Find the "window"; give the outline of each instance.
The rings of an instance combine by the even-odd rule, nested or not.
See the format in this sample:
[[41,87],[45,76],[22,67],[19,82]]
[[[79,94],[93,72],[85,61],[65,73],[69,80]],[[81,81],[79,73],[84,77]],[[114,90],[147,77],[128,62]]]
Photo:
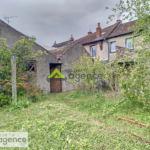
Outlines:
[[36,65],[35,61],[31,61],[27,63],[26,64],[26,71],[32,71],[36,72]]
[[132,42],[132,38],[129,38],[125,40],[125,46],[126,48],[133,49]]
[[91,46],[90,49],[90,54],[94,59],[96,54],[95,48],[95,45],[93,46]]
[[111,42],[110,46],[110,50],[111,52],[115,52],[116,50],[116,42]]
[[104,35],[106,33],[104,32],[101,34]]

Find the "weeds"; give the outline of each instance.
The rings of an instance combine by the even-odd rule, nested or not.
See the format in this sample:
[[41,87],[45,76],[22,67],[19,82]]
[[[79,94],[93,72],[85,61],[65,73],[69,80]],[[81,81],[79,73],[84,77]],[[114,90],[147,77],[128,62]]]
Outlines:
[[[140,149],[148,150],[150,149],[149,145],[135,136],[123,131],[127,131],[130,129],[124,129],[123,127],[115,125],[114,126],[114,122],[110,121],[112,125],[102,123],[98,121],[100,119],[96,119],[96,114],[100,114],[103,110],[101,106],[103,106],[110,102],[112,102],[107,99],[101,101],[100,95],[93,95],[83,94],[79,95],[74,93],[75,97],[78,95],[78,98],[74,99],[74,96],[72,99],[72,93],[63,93],[51,95],[51,100],[46,96],[48,100],[43,101],[39,101],[36,103],[32,103],[29,108],[17,111],[5,112],[7,108],[0,111],[0,123],[1,121],[0,128],[1,132],[11,131],[16,132],[28,132],[29,145],[28,149],[35,150],[39,149],[44,150],[65,149],[74,150],[85,149],[89,150],[112,149],[116,149],[120,150],[125,149],[133,149],[142,150]],[[91,99],[92,103],[84,103],[85,108],[80,111],[78,109],[82,101],[87,101]],[[86,108],[88,113],[88,111],[92,106],[91,115],[87,115]],[[71,103],[73,99],[78,103]],[[94,108],[94,104],[98,104],[99,105]],[[144,127],[145,130],[144,135],[148,130]],[[17,148],[11,148],[11,150],[15,150]],[[135,133],[138,135],[141,133]],[[108,106],[111,107],[111,105]],[[97,112],[94,111],[97,110]]]
[[77,92],[73,91],[75,92],[69,94],[69,96],[67,93],[56,96],[56,99],[61,96],[61,99],[59,99],[59,102],[66,104],[80,111],[85,113],[94,118],[107,123],[111,125],[116,126],[122,129],[122,128],[126,128],[126,131],[133,133],[139,136],[148,140],[149,140],[150,136],[150,133],[148,128],[142,127],[134,125],[130,125],[130,123],[126,123],[118,120],[120,117],[124,117],[128,119],[129,119],[149,125],[150,125],[150,111],[146,111],[146,107],[145,110],[138,102],[135,106],[135,103],[126,99],[122,98],[120,95],[116,97],[116,94],[110,92],[106,93],[102,92],[90,94]]
[[11,102],[10,105],[10,107],[13,109],[11,110],[16,109],[22,110],[20,109],[24,108],[27,108],[32,102],[33,101],[26,99],[28,98],[22,98],[22,99],[15,103]]

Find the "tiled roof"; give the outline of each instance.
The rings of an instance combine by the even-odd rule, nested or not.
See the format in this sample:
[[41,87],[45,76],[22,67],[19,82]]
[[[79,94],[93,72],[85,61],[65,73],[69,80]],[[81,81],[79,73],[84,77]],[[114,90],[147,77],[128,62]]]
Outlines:
[[57,48],[62,46],[72,41],[71,40],[71,39],[67,41],[65,41],[51,46]]
[[[81,44],[92,41],[96,39],[96,32],[93,33],[88,35],[74,41],[70,42],[63,46],[55,50],[51,50],[50,52],[52,53],[58,58],[62,55],[77,43],[80,42]],[[116,23],[106,28],[102,29],[102,33],[105,32],[105,34],[101,37],[102,39],[107,37],[111,32],[118,24],[119,23]]]
[[[88,35],[87,35],[81,38],[71,42],[67,44],[65,45],[67,45],[79,42],[82,44],[85,43],[96,40],[97,39],[96,36],[96,32],[93,33]],[[106,33],[99,38],[103,39],[106,38],[111,32],[118,24],[119,23],[116,23],[112,25],[103,29],[102,28],[102,33],[104,32]]]
[[[81,44],[92,41],[96,39],[96,32],[93,33],[88,35],[87,35],[81,38],[74,41],[68,43],[61,47],[59,47],[59,48],[55,50],[51,50],[50,52],[52,53],[58,58],[62,55],[77,43],[80,42]],[[105,32],[105,34],[101,37],[102,39],[107,37],[111,32],[118,24],[119,23],[116,23],[106,28],[102,29],[102,33]]]
[[134,31],[132,30],[128,30],[128,28],[134,26],[136,24],[136,20],[132,21],[125,23],[119,25],[109,36],[109,37],[121,34],[129,32],[130,31]]
[[[95,39],[96,39],[96,32],[91,34],[90,34],[83,37],[74,41],[68,43],[63,46],[58,48],[59,49],[53,50],[49,51],[52,53],[58,58],[62,55],[77,43],[80,42],[81,44],[92,41]],[[117,23],[115,23],[115,24],[106,28],[102,29],[102,33],[105,32],[105,34],[101,37],[104,38],[108,35],[109,35],[112,30],[119,24]]]
[[123,33],[129,32],[131,30],[128,30],[128,27],[135,25],[135,22],[137,21],[132,21],[127,23],[121,24],[119,26],[119,22],[116,23],[110,26],[103,29],[102,28],[102,33],[104,33],[100,38],[96,38],[96,32],[93,33],[85,36],[81,38],[74,41],[70,42],[59,48],[55,50],[50,51],[58,58],[62,55],[77,43],[80,42],[80,43],[85,45],[85,43],[92,42],[99,40],[104,39],[108,37],[109,37]]
[[54,50],[49,51],[52,53],[58,58],[66,52],[76,44],[77,43],[73,43],[73,44],[66,45],[58,48]]

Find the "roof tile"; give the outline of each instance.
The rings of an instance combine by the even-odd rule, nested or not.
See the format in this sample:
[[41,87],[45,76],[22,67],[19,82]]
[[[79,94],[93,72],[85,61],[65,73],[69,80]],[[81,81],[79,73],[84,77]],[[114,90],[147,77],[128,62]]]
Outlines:
[[72,41],[71,39],[66,41],[53,45],[51,46],[57,48],[58,48],[62,46],[67,44],[68,43]]
[[130,31],[134,31],[132,30],[128,30],[128,28],[134,26],[136,24],[136,20],[133,21],[121,24],[109,35],[109,37],[121,34],[126,33]]
[[[99,38],[100,39],[104,39],[108,37],[123,33],[129,32],[131,30],[128,30],[128,27],[135,25],[135,22],[137,21],[132,21],[127,23],[121,24],[119,26],[119,22],[116,23],[110,26],[103,29],[102,28],[102,33],[104,32],[106,33]],[[93,33],[88,35],[87,35],[81,38],[74,41],[68,43],[63,46],[58,48],[58,49],[50,51],[58,58],[62,55],[77,43],[80,42],[82,44],[97,40],[96,36],[96,32]]]
[[58,58],[66,52],[72,47],[76,44],[69,44],[71,45],[67,45],[57,48],[59,49],[51,50],[50,52],[52,53]]

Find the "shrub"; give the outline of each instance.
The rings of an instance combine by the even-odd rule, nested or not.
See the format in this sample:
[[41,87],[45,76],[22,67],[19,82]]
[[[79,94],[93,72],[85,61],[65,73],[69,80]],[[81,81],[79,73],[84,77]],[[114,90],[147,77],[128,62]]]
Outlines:
[[102,75],[103,75],[103,71],[104,63],[99,61],[99,58],[95,58],[95,60],[94,60],[89,56],[86,55],[88,54],[84,54],[83,57],[80,57],[80,60],[77,62],[72,63],[71,68],[72,66],[72,76],[75,78],[72,78],[71,82],[73,86],[76,91],[89,92],[95,92],[98,88],[101,81]]
[[135,62],[134,67],[131,68],[131,72],[125,71],[124,74],[127,77],[125,78],[123,77],[119,80],[121,81],[120,84],[122,90],[122,94],[128,99],[136,103],[142,103],[145,107],[149,107],[150,97],[150,73],[149,60],[150,52],[145,50],[143,50],[142,53],[138,53],[137,57],[135,57]]
[[9,104],[11,100],[10,97],[9,97],[3,93],[1,91],[0,96],[0,106],[1,108],[4,104],[5,105]]
[[16,55],[16,65],[17,85],[17,94],[18,98],[25,96],[29,98],[32,97],[33,101],[35,101],[35,99],[39,99],[38,96],[39,95],[43,92],[37,88],[35,84],[35,81],[37,74],[33,72],[26,71],[26,63],[27,63],[31,60],[40,61],[42,55],[47,53],[40,50],[36,52],[33,52],[32,47],[34,43],[35,42],[33,38],[29,38],[21,37],[21,39],[15,43],[15,46],[10,48],[9,47],[6,43],[6,39],[2,38],[0,38],[0,85],[2,85],[2,89],[1,90],[2,94],[0,96],[0,106],[7,104],[12,100],[11,98],[12,94],[12,90],[11,71],[11,53],[15,53]]

